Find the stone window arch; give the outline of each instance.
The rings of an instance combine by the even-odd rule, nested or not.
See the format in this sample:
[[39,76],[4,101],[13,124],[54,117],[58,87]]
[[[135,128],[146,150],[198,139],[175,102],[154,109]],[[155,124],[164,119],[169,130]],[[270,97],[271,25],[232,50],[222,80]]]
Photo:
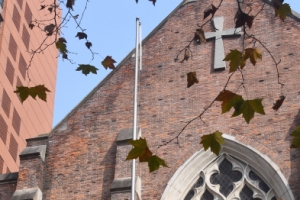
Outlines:
[[216,199],[225,200],[229,199],[244,200],[249,200],[253,199],[258,200],[277,200],[276,194],[273,188],[268,185],[258,174],[252,167],[245,163],[225,153],[224,153],[215,160],[207,166],[204,170],[199,173],[199,178],[186,195],[184,200],[212,200]]
[[198,151],[181,166],[179,168],[170,180],[160,200],[163,200],[245,200],[276,200],[280,199],[289,200],[294,200],[294,197],[286,179],[281,172],[279,167],[267,156],[263,154],[251,147],[238,142],[234,137],[224,134],[225,144],[222,148],[219,157],[211,152],[202,150]]

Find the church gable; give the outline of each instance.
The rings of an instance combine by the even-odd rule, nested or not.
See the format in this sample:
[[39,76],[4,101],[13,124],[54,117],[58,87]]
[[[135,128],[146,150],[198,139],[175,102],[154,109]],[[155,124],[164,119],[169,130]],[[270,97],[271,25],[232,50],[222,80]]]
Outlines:
[[[228,62],[224,63],[222,58],[233,49],[241,49],[243,35],[242,30],[234,30],[234,16],[237,10],[236,0],[225,0],[213,20],[203,28],[208,40],[205,45],[192,41],[196,30],[203,21],[203,12],[210,2],[202,0],[185,0],[143,41],[143,69],[140,73],[139,81],[138,131],[140,136],[146,139],[151,150],[155,153],[157,145],[163,145],[156,153],[165,160],[170,168],[163,168],[150,174],[146,163],[138,163],[137,196],[143,199],[161,199],[174,176],[187,160],[203,148],[200,142],[201,136],[218,130],[231,136],[238,142],[261,153],[266,160],[270,159],[290,186],[295,199],[300,197],[299,169],[300,161],[299,150],[290,149],[290,134],[300,119],[299,91],[298,91],[300,67],[296,64],[300,63],[299,47],[300,23],[289,16],[283,24],[278,18],[273,19],[274,13],[269,3],[254,22],[251,32],[271,51],[277,62],[282,61],[278,67],[281,81],[286,83],[283,91],[278,83],[276,68],[270,55],[258,42],[254,44],[262,49],[263,59],[254,66],[247,65],[242,78],[240,72],[235,72],[227,88],[249,98],[263,98],[266,115],[256,115],[249,125],[241,117],[231,118],[231,113],[221,115],[221,105],[215,102],[200,120],[196,120],[187,126],[183,133],[176,137],[188,121],[199,115],[222,90],[228,79]],[[22,158],[17,188],[18,193],[25,188],[40,188],[31,191],[33,195],[40,195],[41,190],[44,199],[129,199],[131,168],[131,161],[124,161],[132,146],[125,141],[131,138],[133,109],[134,53],[131,52],[108,77],[97,86],[49,135],[28,140],[28,148]],[[287,97],[284,104],[277,113],[272,110],[273,103],[282,93]],[[188,72],[196,72],[199,83],[187,88],[187,76]],[[182,62],[184,53],[178,53],[188,45],[191,52],[190,60]],[[256,14],[265,1],[255,0],[251,1]],[[178,199],[184,199],[193,183],[191,179],[188,186]],[[245,40],[245,47],[253,46],[252,40]],[[177,139],[164,146],[172,137]],[[277,200],[280,194],[275,192]],[[193,174],[194,178],[201,174]],[[263,175],[264,171],[257,174]],[[46,152],[42,151],[46,146]],[[277,187],[269,185],[273,189]]]

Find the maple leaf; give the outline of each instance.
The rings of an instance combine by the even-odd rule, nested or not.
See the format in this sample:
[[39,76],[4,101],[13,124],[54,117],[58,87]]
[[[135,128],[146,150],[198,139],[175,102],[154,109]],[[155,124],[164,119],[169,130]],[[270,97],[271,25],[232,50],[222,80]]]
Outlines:
[[46,102],[47,97],[47,93],[45,92],[50,92],[50,90],[43,85],[38,85],[34,87],[31,87],[30,90],[30,94],[35,100],[36,95],[37,96],[42,100]]
[[67,45],[59,40],[56,42],[56,47],[59,51],[60,53],[65,54],[68,52],[66,46]]
[[150,173],[154,171],[159,169],[160,166],[167,167],[168,167],[168,166],[165,161],[166,160],[164,160],[159,157],[155,155],[154,155],[149,158],[147,160],[150,172]]
[[29,28],[32,30],[33,29],[35,25],[33,23],[29,23]]
[[127,157],[126,160],[130,160],[138,158],[140,162],[147,162],[147,161],[150,157],[151,159],[152,153],[149,149],[147,145],[147,143],[146,139],[141,138],[138,140],[131,140],[127,141],[132,145],[133,145],[133,149],[129,152]]
[[62,57],[64,59],[68,59],[68,54],[63,54]]
[[272,0],[273,7],[277,9],[281,6],[284,0]]
[[156,0],[148,0],[152,2],[155,7]]
[[60,37],[58,41],[62,42],[63,43],[67,43],[66,39],[63,37],[61,37],[61,39]]
[[41,10],[43,10],[46,6],[45,5],[41,5],[40,11]]
[[106,58],[102,61],[102,65],[103,65],[105,69],[110,68],[111,69],[115,69],[114,63],[115,63],[117,62],[113,59],[112,58],[111,56],[106,56]]
[[82,71],[83,74],[87,76],[87,74],[92,73],[97,74],[97,70],[99,69],[91,65],[81,64],[79,64],[79,67],[75,70],[78,71]]
[[206,44],[206,40],[204,32],[202,28],[199,28],[198,30],[197,28],[195,34],[194,39],[196,42]]
[[294,137],[292,141],[291,148],[300,148],[300,126],[297,126],[296,128],[290,135]]
[[213,17],[215,13],[217,10],[217,8],[212,4],[206,8],[204,12],[204,19],[207,18],[211,13]]
[[245,13],[240,11],[239,9],[235,16],[235,28],[238,28],[244,26],[246,23],[248,27],[251,28],[253,23],[254,17],[255,16],[251,16]]
[[179,62],[183,63],[183,62],[188,60],[190,56],[190,52],[188,48],[186,48],[185,51],[183,60]]
[[237,70],[240,65],[242,69],[245,65],[245,59],[241,52],[236,49],[234,50],[230,50],[230,53],[226,55],[226,57],[222,60],[225,61],[230,61],[229,66],[230,66],[229,73],[233,72]]
[[216,99],[216,101],[220,101],[222,102],[221,107],[222,105],[222,114],[230,111],[232,107],[236,107],[238,108],[240,104],[244,101],[241,95],[238,95],[228,90],[225,90],[221,92]]
[[272,109],[276,111],[282,106],[284,99],[285,101],[285,96],[280,96],[280,97],[274,104],[272,108]]
[[232,116],[233,117],[240,116],[238,115],[243,114],[243,117],[248,124],[249,124],[250,120],[254,117],[254,113],[256,112],[260,114],[265,115],[264,109],[262,104],[262,100],[264,99],[256,99],[252,100],[246,100],[241,103],[237,104],[235,108],[235,110]]
[[73,6],[75,2],[75,0],[67,0],[66,7],[73,10]]
[[196,72],[190,72],[188,73],[187,74],[187,88],[191,87],[194,83],[199,83],[199,82],[196,76]]
[[258,50],[260,49],[254,48],[249,48],[245,49],[245,59],[246,61],[249,57],[250,58],[250,62],[255,66],[256,63],[258,59],[262,60],[262,55],[260,51]]
[[54,31],[55,25],[53,24],[49,24],[51,25],[48,25],[44,27],[44,31],[48,33],[46,34],[49,35],[49,36],[53,34],[53,29]]
[[211,150],[211,151],[217,155],[219,155],[221,148],[221,144],[224,144],[225,142],[223,137],[222,136],[223,133],[217,131],[211,134],[201,136],[201,140],[200,145],[201,143],[206,151],[209,147]]
[[14,93],[18,93],[22,103],[27,99],[29,95],[29,90],[31,90],[27,87],[21,86],[17,86],[17,90],[14,91]]
[[91,49],[89,48],[93,45],[92,44],[91,42],[86,42],[85,44],[88,49]]
[[284,21],[287,15],[288,14],[292,14],[291,8],[289,4],[286,3],[282,5],[278,8],[274,7],[275,11],[275,15],[276,17],[279,16],[282,21]]
[[51,14],[53,10],[53,7],[49,7],[48,10]]
[[78,32],[76,36],[74,37],[78,37],[80,39],[85,39],[83,38],[87,39],[87,34],[83,32]]
[[37,95],[41,100],[46,101],[47,96],[46,92],[50,92],[49,88],[48,90],[44,85],[38,85],[34,87],[31,87],[17,86],[17,90],[13,92],[19,94],[20,98],[22,102],[22,103],[27,99],[29,95],[33,98],[34,98],[35,100]]

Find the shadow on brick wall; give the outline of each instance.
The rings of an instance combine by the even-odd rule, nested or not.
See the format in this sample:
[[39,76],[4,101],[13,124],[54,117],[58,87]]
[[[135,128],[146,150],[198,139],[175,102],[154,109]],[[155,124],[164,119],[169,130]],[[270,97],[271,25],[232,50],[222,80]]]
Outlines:
[[[290,164],[291,174],[288,180],[290,186],[293,192],[294,196],[296,200],[300,200],[300,149],[292,148],[290,148]],[[300,111],[298,111],[297,115],[296,115],[292,125],[290,128],[286,137],[286,141],[287,140],[291,142],[292,141],[292,137],[290,135],[295,129],[296,127],[300,125]]]

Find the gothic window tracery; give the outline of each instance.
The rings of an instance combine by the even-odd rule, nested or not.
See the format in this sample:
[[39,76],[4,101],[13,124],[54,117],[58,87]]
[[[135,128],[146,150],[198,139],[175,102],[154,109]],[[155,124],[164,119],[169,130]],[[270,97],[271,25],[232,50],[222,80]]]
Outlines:
[[199,177],[198,179],[186,195],[184,200],[277,200],[276,194],[273,188],[270,187],[255,171],[251,166],[242,162],[227,154],[220,155],[216,160],[207,166],[204,170],[199,173]]

